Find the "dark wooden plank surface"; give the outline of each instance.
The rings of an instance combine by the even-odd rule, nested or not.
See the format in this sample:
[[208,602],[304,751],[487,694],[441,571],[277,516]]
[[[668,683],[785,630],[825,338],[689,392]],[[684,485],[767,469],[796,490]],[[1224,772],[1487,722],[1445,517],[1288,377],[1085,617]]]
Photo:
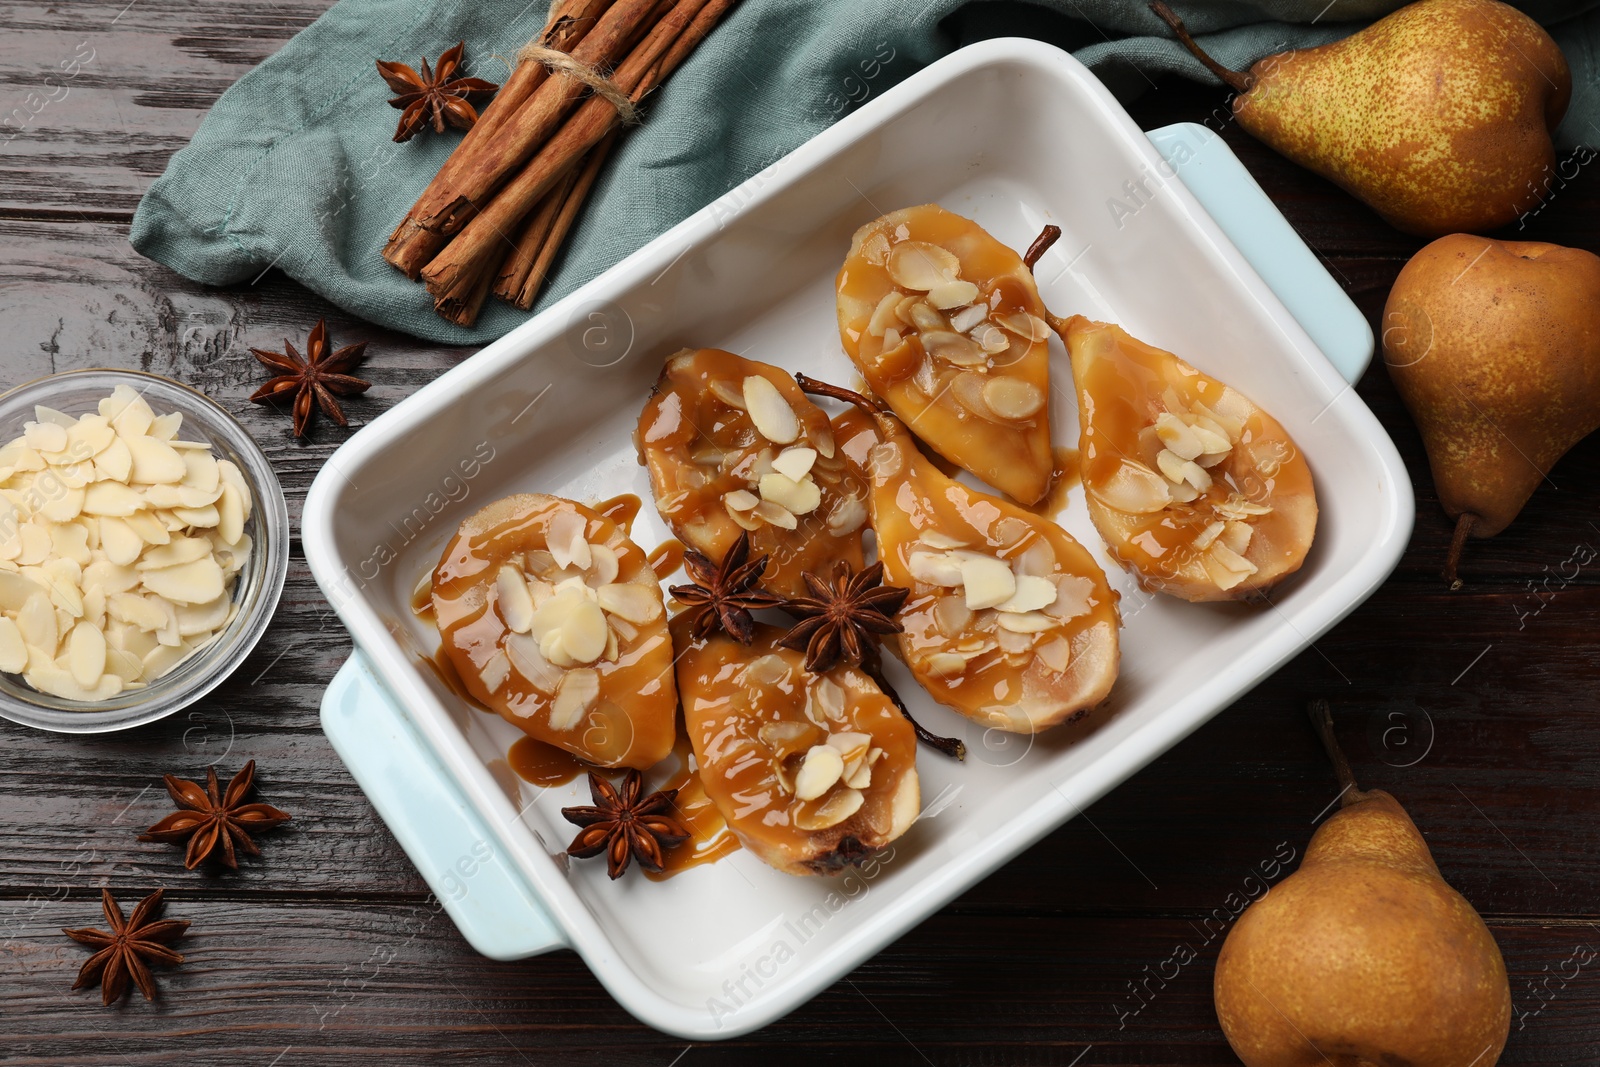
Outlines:
[[[886,1064],[1233,1064],[1210,1007],[1209,984],[1217,943],[1196,933],[1282,841],[1299,851],[1334,787],[1298,709],[1309,696],[1330,696],[1363,783],[1396,791],[1427,835],[1444,872],[1490,920],[1511,968],[1517,1021],[1504,1064],[1600,1064],[1600,983],[1588,968],[1566,983],[1552,977],[1579,946],[1600,947],[1600,696],[1600,583],[1591,567],[1564,583],[1552,575],[1578,544],[1600,545],[1600,439],[1578,446],[1509,532],[1471,547],[1469,588],[1451,596],[1435,577],[1448,535],[1414,431],[1380,367],[1358,389],[1402,449],[1418,489],[1418,531],[1394,579],[1331,635],[1077,819],[791,1016],[748,1039],[690,1049],[631,1020],[569,952],[512,964],[485,962],[464,944],[318,730],[318,700],[350,645],[298,559],[273,628],[238,674],[194,711],[114,738],[63,738],[4,725],[0,776],[0,1061],[22,1064],[274,1064],[594,1063],[601,1064],[882,1062]],[[348,408],[357,427],[466,355],[357,323],[275,274],[234,290],[205,290],[134,254],[125,238],[134,204],[221,91],[327,6],[325,0],[228,5],[185,0],[0,4],[0,111],[24,105],[63,58],[95,56],[4,145],[0,160],[0,385],[82,365],[140,366],[197,384],[240,417],[270,452],[296,516],[310,478],[347,433],[324,425],[309,444],[293,441],[282,418],[244,401],[260,375],[246,348],[274,345],[327,314],[336,338],[370,338],[372,391]],[[197,774],[220,754],[225,768],[256,757],[267,797],[300,816],[236,875],[184,874],[177,850],[133,840],[165,807],[159,773]],[[1374,322],[1393,277],[1419,242],[1388,229],[1362,206],[1216,120],[1212,122]],[[128,897],[166,884],[174,913],[196,921],[185,967],[164,977],[162,1001],[104,1011],[93,994],[67,992],[83,952],[56,931],[96,921],[102,884]],[[1600,251],[1600,180],[1586,169],[1523,234]],[[1221,93],[1167,80],[1131,108],[1145,128],[1220,114]],[[1129,987],[1186,943],[1199,957],[1141,1007]]]

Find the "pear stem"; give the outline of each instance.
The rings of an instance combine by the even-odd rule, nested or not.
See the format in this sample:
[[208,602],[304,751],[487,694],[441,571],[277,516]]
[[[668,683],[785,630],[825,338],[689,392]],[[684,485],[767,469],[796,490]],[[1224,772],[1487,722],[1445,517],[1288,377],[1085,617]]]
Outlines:
[[1061,228],[1052,224],[1044,227],[1039,235],[1029,247],[1023,257],[1024,264],[1031,273],[1039,259],[1052,247],[1062,234]]
[[1342,808],[1365,799],[1365,795],[1358,788],[1354,774],[1344,753],[1335,736],[1330,707],[1325,699],[1317,698],[1308,704],[1307,711],[1313,725],[1333,765],[1336,777],[1341,787],[1340,802]]
[[1458,575],[1457,569],[1466,542],[1480,518],[1471,512],[1464,512],[1459,516],[1447,555],[1442,574],[1452,591],[1459,590],[1464,584]]
[[883,404],[861,393],[812,378],[802,372],[797,372],[795,376],[797,383],[805,393],[823,396],[850,404],[874,416],[884,415],[889,413]]
[[1182,44],[1192,54],[1210,71],[1237,93],[1247,93],[1255,83],[1255,78],[1252,74],[1235,71],[1222,65],[1203,50],[1188,32],[1183,21],[1166,3],[1157,0],[1149,5],[1150,10],[1169,26]]
[[914,718],[898,693],[883,674],[878,650],[875,646],[864,654],[861,661],[861,668],[879,687],[911,725],[918,740],[946,756],[964,762],[967,752],[964,742],[958,738],[940,736],[927,729]]

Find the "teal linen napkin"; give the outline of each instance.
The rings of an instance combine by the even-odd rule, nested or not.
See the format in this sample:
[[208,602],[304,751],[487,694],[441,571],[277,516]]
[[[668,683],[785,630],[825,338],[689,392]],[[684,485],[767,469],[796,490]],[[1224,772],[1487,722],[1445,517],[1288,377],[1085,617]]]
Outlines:
[[[470,72],[499,83],[507,73],[506,60],[544,25],[545,0],[340,0],[329,11],[222,95],[189,145],[177,153],[138,206],[130,238],[140,252],[203,284],[249,283],[274,266],[341,307],[378,324],[448,344],[482,343],[506,333],[530,315],[491,298],[473,328],[456,327],[435,316],[425,290],[386,265],[379,248],[460,138],[456,131],[392,143],[398,112],[385,105],[391,92],[373,67],[378,58],[417,63],[464,39]],[[1069,50],[1125,98],[1150,90],[1163,72],[1216,81],[1170,37],[1142,0],[912,0],[744,0],[647,104],[645,122],[622,138],[561,254],[539,306],[547,306],[730,188],[764,168],[858,105],[962,44],[1001,35],[1033,36]],[[1399,0],[1229,0],[1179,8],[1208,51],[1236,70],[1275,50],[1327,43],[1400,5]],[[1600,9],[1583,15],[1597,0],[1546,0],[1518,5],[1552,28],[1573,69],[1574,101],[1559,135],[1563,147],[1600,144]]]

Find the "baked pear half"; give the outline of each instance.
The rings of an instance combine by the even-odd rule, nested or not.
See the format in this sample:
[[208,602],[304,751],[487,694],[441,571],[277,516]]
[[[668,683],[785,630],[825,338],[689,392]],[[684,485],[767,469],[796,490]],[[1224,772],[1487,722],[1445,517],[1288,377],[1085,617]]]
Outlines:
[[787,597],[806,594],[801,573],[830,571],[834,560],[845,560],[858,570],[863,560],[862,535],[867,519],[865,484],[837,455],[828,417],[799,390],[793,378],[781,369],[717,349],[683,350],[668,359],[638,422],[634,441],[642,464],[647,468],[657,509],[679,540],[718,563],[744,530],[750,534],[752,555],[767,555],[769,562],[762,584]]
[[532,736],[599,766],[648,769],[673,750],[677,704],[672,648],[660,585],[643,552],[612,520],[575,501],[541,494],[520,494],[497,500],[466,519],[445,549],[433,576],[432,599],[443,651],[473,698]]
[[867,673],[843,663],[819,674],[806,671],[803,653],[781,647],[782,629],[757,623],[752,643],[746,647],[720,631],[701,641],[692,637],[688,615],[678,615],[670,625],[679,649],[677,672],[685,723],[703,786],[743,846],[772,867],[793,875],[831,874],[860,863],[908,830],[920,810],[915,733],[911,725]]
[[1025,505],[1039,502],[1047,495],[1053,474],[1049,421],[1049,328],[1033,276],[1021,257],[970,220],[931,203],[892,212],[858,229],[836,281],[838,323],[843,347],[873,391],[935,452]]
[[1136,574],[1144,587],[1192,601],[1239,600],[1263,593],[1300,568],[1314,540],[1318,511],[1310,466],[1282,425],[1237,390],[1201,372],[1173,354],[1136,340],[1119,327],[1074,316],[1058,326],[1071,360],[1079,404],[1082,477],[1091,517],[1114,557]]
[[871,488],[872,525],[888,582],[912,591],[896,617],[904,629],[898,638],[901,657],[932,698],[986,727],[1032,734],[1080,717],[1109,695],[1119,670],[1118,599],[1090,552],[1053,521],[949,478],[919,451],[910,433],[891,415],[847,412],[836,423],[842,453],[865,472]]

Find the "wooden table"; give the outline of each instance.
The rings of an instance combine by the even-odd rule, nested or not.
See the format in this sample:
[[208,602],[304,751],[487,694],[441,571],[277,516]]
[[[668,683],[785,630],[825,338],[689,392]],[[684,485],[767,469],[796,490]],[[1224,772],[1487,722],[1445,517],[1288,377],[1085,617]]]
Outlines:
[[[1398,443],[1418,489],[1417,534],[1393,579],[1329,636],[1128,783],[791,1016],[746,1039],[689,1048],[632,1020],[568,951],[512,964],[486,962],[465,945],[317,728],[320,696],[351,646],[297,554],[277,619],[247,664],[210,698],[181,715],[129,733],[81,739],[0,726],[0,1061],[19,1064],[642,1064],[1092,1064],[1235,1064],[1211,1011],[1210,978],[1222,928],[1275,854],[1301,851],[1335,787],[1300,709],[1309,697],[1328,697],[1362,783],[1394,791],[1423,830],[1445,875],[1488,918],[1510,967],[1515,1015],[1504,1064],[1600,1064],[1600,906],[1594,888],[1600,873],[1600,589],[1595,570],[1561,565],[1600,540],[1600,437],[1574,449],[1506,534],[1471,546],[1467,588],[1451,595],[1436,575],[1448,538],[1417,435],[1380,365],[1359,390]],[[323,314],[340,341],[370,338],[372,391],[347,409],[362,424],[467,355],[356,322],[275,273],[235,290],[204,289],[134,254],[125,237],[136,201],[221,91],[325,9],[327,0],[226,4],[181,0],[0,1],[0,111],[25,106],[46,72],[87,42],[95,54],[65,95],[32,114],[0,155],[0,381],[7,385],[70,368],[103,365],[147,368],[199,386],[245,421],[274,460],[296,518],[310,479],[347,434],[323,424],[306,445],[292,440],[284,417],[245,401],[263,375],[246,349],[300,337]],[[1274,200],[1375,323],[1393,276],[1420,242],[1392,231],[1357,203],[1213,119]],[[169,809],[159,775],[199,776],[214,759],[228,772],[255,757],[264,797],[296,815],[236,874],[185,873],[178,850],[134,838]],[[58,933],[61,926],[99,925],[99,886],[130,900],[165,885],[172,915],[194,920],[183,968],[160,975],[162,998],[103,1010],[95,992],[68,992],[85,952]],[[1525,234],[1600,251],[1600,186],[1591,167],[1560,191]],[[1220,91],[1167,80],[1132,107],[1142,126],[1206,119],[1224,100]],[[1182,968],[1169,962],[1180,945],[1199,957]]]

